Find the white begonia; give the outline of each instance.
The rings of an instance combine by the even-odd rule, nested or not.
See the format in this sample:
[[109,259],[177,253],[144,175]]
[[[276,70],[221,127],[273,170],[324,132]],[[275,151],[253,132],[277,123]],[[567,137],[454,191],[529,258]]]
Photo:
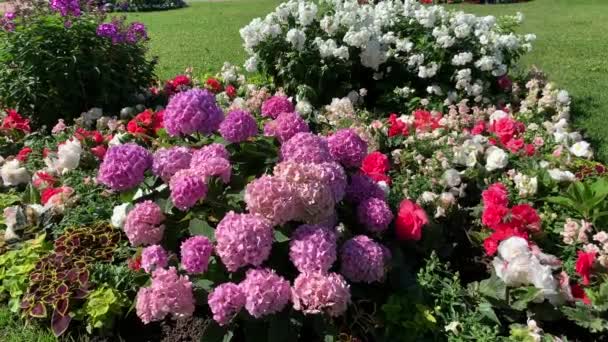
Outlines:
[[569,149],[570,153],[578,157],[588,158],[592,156],[594,154],[593,153],[588,142],[584,141],[580,141],[572,145]]
[[361,64],[366,67],[370,68],[377,71],[381,64],[383,64],[388,58],[384,49],[381,45],[377,40],[373,39],[368,42],[364,50],[360,54]]
[[58,150],[56,155],[50,155],[49,157],[45,158],[45,162],[48,167],[52,169],[59,174],[63,174],[78,167],[82,151],[82,148],[80,143],[77,139],[67,140],[64,144],[58,146]]
[[503,150],[495,146],[491,146],[486,152],[486,163],[485,167],[487,171],[492,171],[502,169],[507,166],[508,162],[508,154]]
[[127,214],[131,207],[131,203],[124,203],[122,204],[114,207],[110,222],[113,227],[117,228],[121,228],[123,227],[126,220]]
[[292,45],[295,49],[299,51],[303,50],[306,41],[306,37],[305,33],[301,30],[295,28],[288,31],[286,37],[286,41],[292,44]]
[[572,182],[576,181],[576,177],[572,172],[568,171],[564,171],[556,168],[557,169],[552,169],[548,170],[549,176],[554,180],[558,182]]
[[245,70],[248,72],[256,72],[257,70],[258,63],[258,59],[256,55],[254,55],[247,59],[244,64]]
[[461,181],[461,177],[459,172],[455,169],[447,169],[443,174],[442,178],[445,182],[448,187],[456,187],[460,185]]
[[456,198],[453,193],[449,192],[444,192],[439,196],[439,200],[441,204],[444,208],[448,208],[455,205],[457,202]]
[[520,196],[524,198],[529,197],[537,193],[538,185],[537,177],[530,177],[521,173],[517,173],[514,177],[513,180]]
[[456,74],[456,83],[455,88],[458,89],[467,89],[470,85],[470,83],[472,79],[471,74],[471,70],[467,68],[468,69],[462,69],[457,71]]
[[420,66],[418,72],[418,77],[423,78],[430,78],[435,76],[439,68],[438,64],[434,62],[432,62],[426,66]]
[[472,61],[473,59],[473,54],[470,52],[463,52],[456,54],[452,59],[452,64],[457,66],[461,66],[466,64]]
[[408,39],[406,38],[402,39],[397,39],[395,44],[396,46],[396,50],[404,52],[410,52],[413,47],[414,44]]
[[14,159],[4,163],[0,169],[0,175],[2,179],[4,186],[15,186],[21,184],[28,183],[30,180],[30,175],[25,167],[21,166],[20,161],[16,159]]

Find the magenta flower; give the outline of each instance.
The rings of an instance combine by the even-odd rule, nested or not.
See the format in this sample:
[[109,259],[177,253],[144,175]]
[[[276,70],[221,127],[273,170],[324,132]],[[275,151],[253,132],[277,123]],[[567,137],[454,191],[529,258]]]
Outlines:
[[136,204],[135,206],[127,215],[124,226],[124,230],[130,242],[133,246],[157,244],[161,241],[165,227],[162,223],[165,219],[165,218],[160,207],[150,200]]
[[246,298],[245,308],[253,317],[258,318],[271,314],[279,312],[285,307],[291,298],[290,283],[282,277],[276,274],[274,270],[268,269],[251,269],[247,271],[245,279],[239,285]]
[[223,283],[215,288],[208,296],[208,304],[213,315],[213,318],[219,325],[224,326],[230,323],[233,317],[245,306],[246,300],[245,296],[239,285],[232,283]]
[[186,240],[181,245],[181,262],[184,269],[189,273],[202,273],[206,272],[211,254],[213,250],[213,247],[209,239],[203,236],[193,236]]

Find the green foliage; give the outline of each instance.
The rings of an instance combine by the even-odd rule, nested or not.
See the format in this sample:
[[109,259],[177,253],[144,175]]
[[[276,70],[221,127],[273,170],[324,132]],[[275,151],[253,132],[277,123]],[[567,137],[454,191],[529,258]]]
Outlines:
[[608,178],[604,177],[588,181],[572,183],[562,195],[549,197],[545,200],[549,202],[559,205],[596,225],[602,227],[608,217],[608,201],[606,200],[608,196]]
[[29,324],[20,319],[16,316],[6,307],[0,307],[0,334],[3,342],[56,342],[56,339],[49,330],[33,324]]
[[115,11],[121,12],[125,11],[129,12],[146,11],[153,11],[173,9],[178,8],[185,7],[186,5],[185,1],[181,0],[114,0],[110,0],[105,2],[107,4],[112,4],[113,6],[108,8],[112,8]]
[[129,306],[129,300],[124,294],[117,290],[106,287],[100,287],[90,293],[84,306],[84,312],[86,316],[87,324],[86,328],[88,333],[92,333],[93,329],[110,329],[113,325],[114,319],[122,314],[124,308]]
[[26,19],[18,19],[14,33],[0,31],[0,98],[4,105],[18,108],[22,114],[31,115],[36,123],[50,125],[55,123],[58,118],[72,119],[92,107],[101,107],[110,112],[118,110],[128,103],[133,102],[132,98],[152,81],[155,61],[146,59],[146,44],[113,44],[111,40],[97,35],[96,31],[103,18],[92,14],[85,14],[71,21],[71,25],[65,25],[64,19],[57,14],[43,11]]

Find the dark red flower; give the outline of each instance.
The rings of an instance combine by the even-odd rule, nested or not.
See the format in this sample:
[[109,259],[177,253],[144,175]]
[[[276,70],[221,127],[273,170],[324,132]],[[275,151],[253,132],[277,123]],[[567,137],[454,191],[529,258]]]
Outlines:
[[26,162],[30,153],[34,151],[29,147],[23,147],[18,153],[16,157],[19,161],[24,162]]
[[508,208],[503,206],[499,205],[490,204],[485,206],[482,215],[481,220],[484,225],[492,229],[499,229],[504,219],[509,212]]
[[142,270],[141,269],[141,255],[140,255],[128,260],[128,266],[131,270],[136,271]]
[[527,156],[531,156],[535,155],[536,151],[536,149],[534,145],[532,144],[526,144],[524,148],[525,153]]
[[574,284],[572,285],[571,286],[571,292],[574,298],[582,300],[584,304],[588,305],[592,305],[591,301],[582,287],[578,284]]
[[391,137],[401,135],[406,137],[409,133],[408,125],[404,122],[398,119],[396,114],[392,113],[389,117],[388,122],[389,122],[388,127],[389,127],[388,132],[388,136]]
[[422,233],[422,229],[429,221],[426,212],[419,205],[407,199],[401,202],[395,222],[396,235],[399,240],[412,240],[417,241],[421,239]]
[[34,187],[39,188],[46,186],[50,187],[54,186],[57,181],[52,175],[46,172],[40,171],[39,171],[34,174],[33,181],[33,183]]
[[485,121],[481,120],[477,122],[471,131],[471,132],[473,135],[477,135],[481,134],[485,131],[486,127],[486,125]]
[[491,256],[495,254],[499,245],[502,241],[514,236],[520,237],[526,240],[530,239],[529,238],[528,234],[511,228],[502,228],[494,231],[489,237],[484,240],[484,248],[487,255]]
[[41,191],[41,205],[45,205],[53,195],[58,194],[63,192],[63,189],[60,187],[57,188],[49,187]]
[[164,128],[164,110],[160,110],[154,114],[152,123],[151,128],[154,132],[155,134],[159,131],[157,130]]
[[217,93],[221,92],[223,88],[221,84],[217,79],[211,77],[207,79],[205,83],[208,89],[210,89],[212,92]]
[[583,285],[589,285],[590,281],[591,272],[595,261],[596,253],[594,252],[588,252],[578,251],[578,258],[576,262],[575,269],[578,274],[582,277],[583,281]]
[[516,227],[536,232],[541,229],[541,221],[540,217],[534,208],[528,204],[519,204],[511,208],[511,220]]
[[508,90],[511,89],[513,81],[512,83],[511,79],[506,75],[502,75],[504,76],[500,76],[497,80],[497,83],[500,88],[504,90]]
[[236,97],[237,96],[237,92],[236,88],[232,85],[228,85],[225,91],[228,96],[232,99]]

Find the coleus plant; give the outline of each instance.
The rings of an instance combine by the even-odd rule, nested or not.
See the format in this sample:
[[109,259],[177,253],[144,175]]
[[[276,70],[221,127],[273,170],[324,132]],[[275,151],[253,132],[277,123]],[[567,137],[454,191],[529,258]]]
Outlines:
[[67,329],[72,318],[70,314],[70,306],[74,301],[84,299],[91,292],[90,272],[89,267],[95,262],[112,260],[114,251],[121,239],[120,233],[104,222],[90,226],[69,228],[54,242],[54,251],[40,259],[30,274],[30,285],[21,302],[21,308],[26,316],[34,318],[48,318],[50,310],[51,328],[56,337],[62,335]]

